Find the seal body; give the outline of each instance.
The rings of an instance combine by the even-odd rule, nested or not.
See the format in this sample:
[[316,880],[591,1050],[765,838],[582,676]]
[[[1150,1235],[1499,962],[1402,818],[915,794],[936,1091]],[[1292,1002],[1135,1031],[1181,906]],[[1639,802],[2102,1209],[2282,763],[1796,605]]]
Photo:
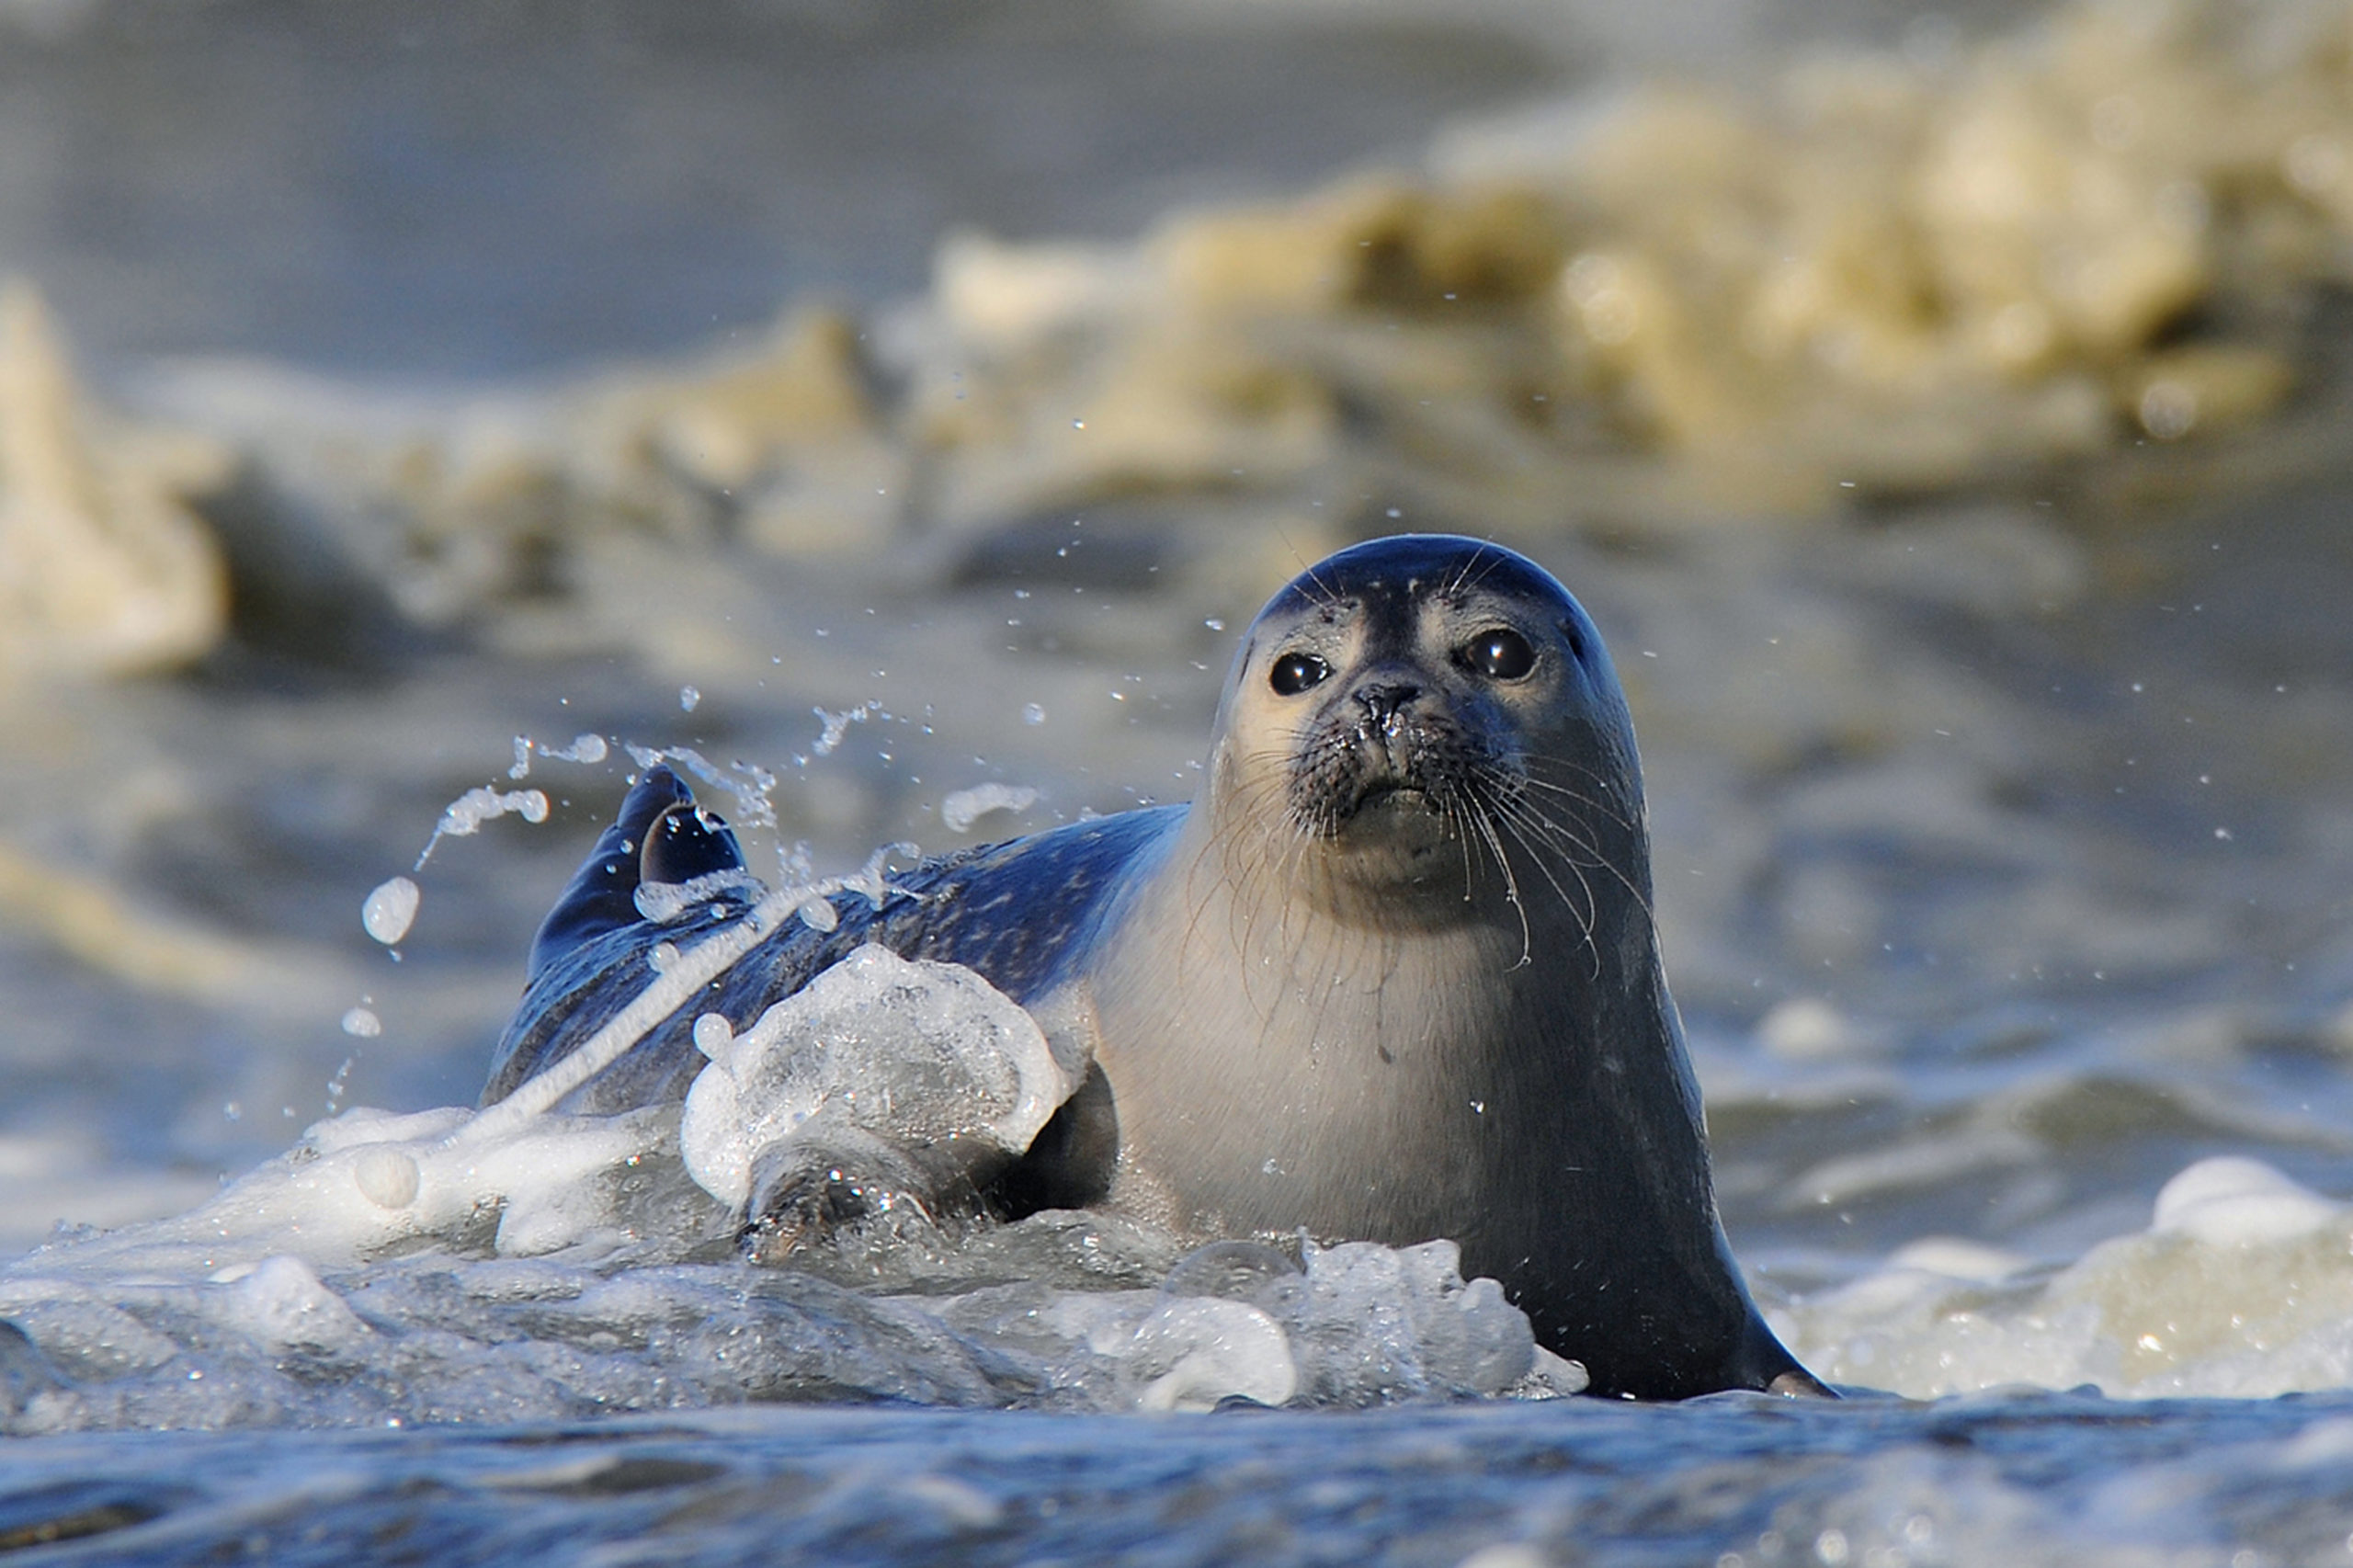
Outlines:
[[[1549,1347],[1586,1366],[1595,1392],[1668,1399],[1733,1388],[1821,1392],[1763,1324],[1740,1280],[1716,1216],[1699,1104],[1656,948],[1639,766],[1623,697],[1598,635],[1576,601],[1541,568],[1500,547],[1459,538],[1406,535],[1347,550],[1299,576],[1252,623],[1226,687],[1204,788],[1194,803],[1088,821],[920,865],[870,895],[835,895],[829,931],[788,922],[564,1102],[574,1110],[617,1109],[682,1097],[703,1062],[689,1034],[694,1016],[716,1010],[739,1028],[863,943],[971,967],[1023,1006],[1088,1071],[1030,1147],[993,1162],[953,1151],[895,1151],[889,1180],[1013,1215],[1055,1205],[1122,1204],[1199,1235],[1282,1233],[1409,1244],[1445,1236],[1461,1244],[1464,1275],[1497,1278]],[[744,902],[722,896],[666,925],[636,915],[636,887],[739,866],[731,840],[658,768],[642,780],[540,935],[524,1004],[498,1050],[486,1104],[563,1060],[642,987],[648,950],[743,918]],[[756,1182],[747,1232],[825,1210],[811,1194],[860,1153],[823,1150]]]

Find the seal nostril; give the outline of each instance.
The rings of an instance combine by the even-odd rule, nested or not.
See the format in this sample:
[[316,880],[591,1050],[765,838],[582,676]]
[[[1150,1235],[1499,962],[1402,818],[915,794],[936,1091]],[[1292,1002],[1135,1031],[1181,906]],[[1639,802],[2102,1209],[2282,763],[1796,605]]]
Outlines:
[[1421,695],[1421,687],[1407,683],[1385,683],[1364,686],[1355,695],[1375,723],[1385,723]]

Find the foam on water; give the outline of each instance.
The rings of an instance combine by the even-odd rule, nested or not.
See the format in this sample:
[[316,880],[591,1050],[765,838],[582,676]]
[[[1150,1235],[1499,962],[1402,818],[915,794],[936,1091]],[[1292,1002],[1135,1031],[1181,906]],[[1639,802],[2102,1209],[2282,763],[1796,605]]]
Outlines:
[[2195,1163],[2163,1187],[2147,1230],[2104,1242],[2066,1264],[2040,1264],[1973,1244],[1928,1240],[1905,1247],[1864,1278],[1795,1306],[1779,1323],[1792,1349],[1824,1377],[1922,1398],[2025,1383],[2058,1388],[2095,1385],[2111,1397],[2263,1397],[2353,1383],[2353,1207],[2329,1200],[2253,1159],[2225,1156]]
[[1026,1149],[1085,1074],[1083,1062],[1059,1060],[1029,1014],[967,968],[901,958],[881,948],[868,945],[769,1009],[742,1036],[732,1035],[717,1014],[697,1019],[696,1041],[711,1059],[687,1096],[680,1138],[686,1165],[700,1186],[732,1206],[748,1197],[752,1162],[761,1149],[822,1125],[840,1123],[926,1144],[978,1137],[1014,1153]]
[[[938,1233],[871,1239],[800,1269],[765,1269],[732,1260],[733,1213],[685,1181],[659,1118],[560,1122],[487,1144],[462,1137],[472,1115],[453,1108],[408,1118],[358,1110],[313,1129],[302,1143],[186,1217],[44,1247],[0,1277],[0,1312],[27,1336],[0,1346],[14,1393],[0,1404],[0,1426],[15,1434],[102,1427],[558,1419],[594,1412],[814,1398],[1068,1409],[1205,1409],[1230,1399],[1353,1405],[1420,1398],[1574,1392],[1582,1376],[1555,1360],[1540,1376],[1526,1321],[1489,1281],[1461,1282],[1451,1243],[1398,1251],[1359,1244],[1272,1258],[1248,1301],[1211,1295],[1173,1239],[1108,1217],[1051,1213],[988,1234],[968,1251]],[[878,1284],[874,1255],[888,1249],[899,1272]],[[915,1292],[910,1267],[935,1271]]]
[[[1052,1212],[962,1235],[902,1211],[772,1269],[738,1262],[733,1246],[750,1153],[823,1115],[906,1136],[949,1128],[1025,1146],[1073,1080],[1027,1015],[969,971],[865,949],[742,1034],[698,1028],[712,1062],[681,1115],[676,1107],[588,1118],[529,1109],[349,1110],[312,1126],[296,1146],[178,1218],[52,1241],[0,1275],[0,1313],[27,1337],[0,1344],[7,1376],[0,1428],[19,1432],[121,1426],[560,1418],[596,1410],[693,1406],[767,1398],[896,1399],[952,1405],[1205,1410],[1228,1400],[1344,1407],[1414,1399],[1575,1392],[1582,1370],[1536,1351],[1528,1323],[1491,1280],[1462,1281],[1452,1242],[1404,1248],[1222,1243],[1188,1253],[1178,1238],[1119,1216]],[[648,988],[657,999],[699,972],[697,949]]]
[[[658,949],[642,994],[575,1056],[489,1112],[351,1110],[312,1127],[299,1144],[182,1217],[59,1239],[0,1275],[0,1430],[570,1418],[587,1412],[813,1399],[1077,1410],[1200,1410],[1235,1400],[1314,1408],[1577,1391],[1582,1370],[1542,1351],[1493,1281],[1461,1279],[1455,1247],[1188,1243],[1122,1216],[1062,1213],[962,1234],[902,1213],[770,1270],[737,1262],[733,1245],[756,1154],[826,1117],[923,1141],[977,1135],[1024,1147],[1076,1078],[1025,1012],[968,971],[865,949],[738,1034],[715,1017],[696,1022],[708,1067],[684,1107],[602,1119],[558,1115],[567,1088],[639,1040],[784,919],[830,919],[835,892],[884,897],[892,845],[850,876],[770,891],[745,873],[639,890],[640,912],[664,921],[741,887],[753,907],[731,927]],[[2146,1229],[2058,1260],[1932,1236],[1900,1248],[1864,1278],[1783,1308],[1776,1324],[1800,1357],[1831,1381],[1925,1397],[2000,1388],[2096,1386],[2112,1397],[2262,1396],[2353,1382],[2353,1211],[2249,1159],[2198,1163],[2164,1186]],[[1756,1028],[1764,1054],[1733,1063],[1702,1054],[1715,1108],[1893,1096],[1896,1076],[1867,1025],[1802,998],[1770,1011]],[[1823,1201],[1941,1184],[1986,1165],[2034,1160],[2011,1098],[1978,1116],[1872,1154],[1834,1153],[1804,1171],[1798,1187]],[[395,878],[369,900],[369,934],[397,942],[416,913],[415,883]],[[1020,808],[985,785],[961,805]],[[709,760],[675,749],[664,756],[710,777]]]
[[[1461,1280],[1454,1246],[1188,1242],[1124,1215],[1047,1212],[1017,1224],[961,1228],[919,1210],[890,1210],[771,1269],[740,1262],[733,1248],[756,1155],[836,1122],[904,1142],[974,1137],[1025,1148],[1084,1068],[1060,1057],[1027,1013],[967,970],[863,949],[738,1034],[716,1017],[698,1019],[694,1039],[710,1061],[684,1104],[602,1118],[559,1114],[569,1086],[689,1001],[748,943],[790,914],[805,889],[767,894],[743,922],[654,965],[642,995],[560,1067],[491,1109],[348,1110],[313,1125],[294,1146],[181,1217],[58,1238],[0,1274],[0,1314],[26,1337],[0,1342],[0,1428],[19,1432],[107,1426],[555,1418],[596,1411],[812,1398],[1097,1410],[1203,1410],[1232,1400],[1329,1408],[1420,1399],[1575,1392],[1583,1369],[1536,1348],[1529,1324],[1491,1279]],[[2097,1386],[2111,1396],[2265,1395],[2353,1381],[2353,1211],[2247,1158],[2195,1164],[2163,1187],[2148,1227],[2054,1265],[1967,1241],[1915,1241],[1863,1278],[1786,1308],[1778,1325],[1793,1349],[1829,1380],[1925,1397],[2012,1385]],[[880,884],[880,861],[849,881]]]

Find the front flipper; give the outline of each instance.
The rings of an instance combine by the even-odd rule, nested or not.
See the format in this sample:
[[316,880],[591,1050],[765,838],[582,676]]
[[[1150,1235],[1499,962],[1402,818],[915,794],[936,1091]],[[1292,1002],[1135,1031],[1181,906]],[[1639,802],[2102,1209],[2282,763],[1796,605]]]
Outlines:
[[752,1162],[750,1196],[738,1246],[750,1261],[772,1265],[852,1227],[899,1216],[931,1224],[974,1216],[983,1210],[986,1193],[1016,1155],[988,1137],[952,1136],[937,1143],[904,1143],[822,1112],[787,1138],[765,1146]]
[[694,811],[692,792],[668,767],[649,767],[626,797],[615,822],[605,831],[534,937],[527,964],[527,986],[565,955],[598,937],[642,919],[634,901],[642,875],[642,857],[653,824],[676,806]]
[[689,788],[665,764],[650,767],[625,798],[615,821],[603,834],[536,934],[527,963],[527,985],[568,953],[603,935],[644,919],[636,901],[640,886],[651,883],[684,884],[717,872],[744,869],[745,863],[733,832],[723,820],[697,804]]

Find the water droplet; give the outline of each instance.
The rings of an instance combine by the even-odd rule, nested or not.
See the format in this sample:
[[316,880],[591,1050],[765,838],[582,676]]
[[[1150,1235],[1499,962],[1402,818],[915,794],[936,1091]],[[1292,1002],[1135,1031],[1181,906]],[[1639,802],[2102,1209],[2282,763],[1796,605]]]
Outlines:
[[406,876],[394,876],[370,892],[363,906],[363,926],[369,937],[387,947],[400,942],[409,931],[420,903],[421,893],[417,885]]

